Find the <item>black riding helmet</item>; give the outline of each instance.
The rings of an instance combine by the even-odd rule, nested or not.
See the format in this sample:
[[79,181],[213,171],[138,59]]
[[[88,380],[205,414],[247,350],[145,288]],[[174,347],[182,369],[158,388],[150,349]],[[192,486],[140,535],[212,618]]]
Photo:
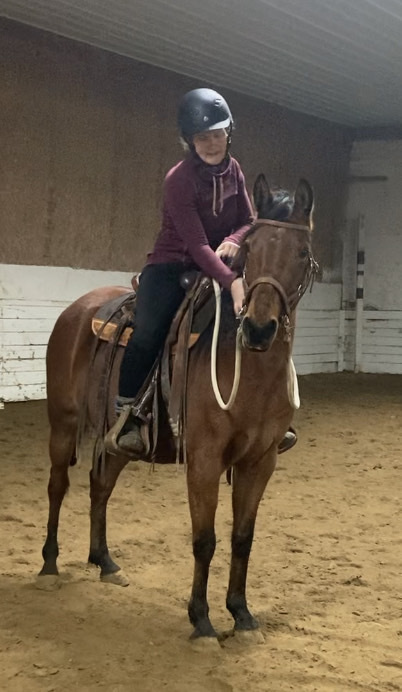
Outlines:
[[180,103],[178,113],[178,126],[181,135],[186,142],[190,143],[193,136],[198,133],[223,128],[228,128],[229,132],[229,139],[233,124],[233,118],[227,102],[219,93],[214,90],[206,88],[200,88],[191,91],[185,94]]

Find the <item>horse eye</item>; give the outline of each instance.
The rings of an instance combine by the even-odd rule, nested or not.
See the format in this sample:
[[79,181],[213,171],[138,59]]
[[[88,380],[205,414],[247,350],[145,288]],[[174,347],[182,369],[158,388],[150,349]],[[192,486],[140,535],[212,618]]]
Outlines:
[[299,257],[303,259],[307,258],[309,256],[309,252],[308,248],[304,248],[299,254]]

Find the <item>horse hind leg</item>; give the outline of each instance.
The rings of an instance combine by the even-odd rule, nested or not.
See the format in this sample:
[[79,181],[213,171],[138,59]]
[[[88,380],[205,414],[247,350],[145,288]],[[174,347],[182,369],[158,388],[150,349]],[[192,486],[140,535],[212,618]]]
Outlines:
[[252,466],[245,460],[233,468],[233,513],[232,554],[229,584],[227,594],[226,605],[235,620],[234,631],[247,631],[259,629],[258,622],[249,611],[246,598],[246,585],[248,565],[253,539],[255,522],[259,504],[269,479],[275,468],[277,452],[276,447],[270,449],[258,462]]
[[59,585],[58,576],[57,560],[59,552],[57,537],[60,511],[63,500],[69,485],[68,468],[75,463],[76,428],[76,420],[62,426],[54,424],[51,428],[49,447],[49,452],[51,463],[50,476],[48,486],[49,509],[46,540],[42,550],[44,564],[38,576],[37,583],[38,588],[48,589],[55,588]]
[[122,586],[127,586],[129,582],[119,566],[112,559],[109,552],[106,535],[106,526],[107,504],[120,473],[129,461],[127,457],[106,454],[104,471],[93,467],[90,473],[90,497],[91,501],[90,520],[91,527],[90,534],[90,548],[88,562],[100,568],[100,580]]

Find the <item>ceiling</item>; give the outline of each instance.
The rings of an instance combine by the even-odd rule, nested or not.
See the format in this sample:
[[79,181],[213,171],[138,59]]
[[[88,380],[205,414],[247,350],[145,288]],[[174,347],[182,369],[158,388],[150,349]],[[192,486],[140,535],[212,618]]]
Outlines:
[[353,127],[401,127],[402,121],[402,0],[34,0],[0,0],[0,15],[35,26],[198,79],[213,83],[299,111]]

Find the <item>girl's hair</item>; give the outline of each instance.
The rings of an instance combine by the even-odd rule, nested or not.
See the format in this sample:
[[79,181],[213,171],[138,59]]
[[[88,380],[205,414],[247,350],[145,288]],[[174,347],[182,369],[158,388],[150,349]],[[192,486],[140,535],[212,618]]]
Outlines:
[[182,137],[180,135],[179,140],[179,141],[184,151],[187,153],[190,151],[190,146],[186,140]]

